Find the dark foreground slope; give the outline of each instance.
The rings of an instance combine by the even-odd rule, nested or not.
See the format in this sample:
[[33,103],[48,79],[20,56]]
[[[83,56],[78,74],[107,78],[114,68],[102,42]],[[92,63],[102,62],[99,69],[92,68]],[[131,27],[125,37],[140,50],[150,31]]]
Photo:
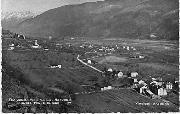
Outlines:
[[163,39],[178,40],[178,0],[107,0],[99,2],[86,3],[78,5],[70,5],[57,8],[48,11],[32,19],[29,19],[19,24],[14,31],[27,35],[37,37],[46,37],[46,38],[50,36],[60,38],[66,36],[71,36],[94,37],[120,37],[127,38],[125,37],[132,38],[149,38],[149,34],[155,33],[158,38]]

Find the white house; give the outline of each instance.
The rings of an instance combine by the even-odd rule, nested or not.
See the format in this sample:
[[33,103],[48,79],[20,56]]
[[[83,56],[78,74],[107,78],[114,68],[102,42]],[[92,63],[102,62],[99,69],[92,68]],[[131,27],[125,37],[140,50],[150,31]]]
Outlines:
[[161,81],[157,82],[158,87],[159,86],[162,86],[164,84],[162,83],[164,82]]
[[35,45],[39,45],[37,42],[37,40],[35,40]]
[[112,86],[108,86],[108,87],[101,88],[101,91],[109,90],[113,89]]
[[14,47],[9,47],[8,50],[14,50]]
[[153,84],[157,85],[158,82],[154,80],[149,84]]
[[149,84],[154,84],[158,86],[162,86],[163,82],[161,80],[160,82],[153,80],[155,81],[153,81]]
[[35,44],[31,46],[33,47],[31,48],[41,48],[41,47],[37,42],[37,40],[35,40]]
[[32,48],[40,48],[40,46],[34,45],[33,44]]
[[104,88],[101,88],[101,91],[104,91]]
[[43,50],[47,51],[50,49],[46,48]]
[[173,88],[173,84],[169,82],[166,84],[166,89],[172,90],[171,89]]
[[120,72],[117,74],[118,78],[122,78],[123,77],[123,73],[121,72]]
[[108,90],[108,88],[106,87],[104,87],[104,90]]
[[91,60],[88,60],[88,64],[92,64]]
[[167,93],[166,89],[162,88],[159,88],[158,90],[158,94],[159,96],[163,96],[167,95]]
[[137,77],[138,75],[138,73],[136,72],[132,72],[131,75],[131,77]]
[[158,80],[156,78],[152,78],[152,81]]
[[108,90],[112,89],[112,86],[108,86],[107,88]]
[[130,50],[129,46],[127,46],[127,50]]
[[138,83],[140,84],[147,85],[143,80],[140,80]]
[[146,88],[147,90],[147,86],[144,86],[140,88],[140,93],[143,93]]
[[60,65],[56,65],[58,66],[50,66],[50,68],[62,68],[62,66]]
[[59,65],[56,67],[60,68],[63,66]]
[[12,43],[11,45],[10,43],[8,50],[14,50],[16,48],[14,46],[16,45]]
[[16,46],[13,44],[8,45],[11,47],[12,47]]
[[140,59],[144,58],[144,56],[140,55],[139,56]]
[[138,82],[137,78],[134,78],[134,83],[137,82]]
[[157,36],[153,34],[151,34],[150,37],[152,38],[156,38]]
[[113,72],[113,69],[111,68],[108,69],[109,72]]

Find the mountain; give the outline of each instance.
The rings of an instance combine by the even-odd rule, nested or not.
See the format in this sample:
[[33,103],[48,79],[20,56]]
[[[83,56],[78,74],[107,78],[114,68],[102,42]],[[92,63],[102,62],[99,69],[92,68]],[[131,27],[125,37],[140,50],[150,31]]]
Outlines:
[[178,0],[104,0],[106,1],[90,2],[77,5],[69,5],[49,10],[39,15],[34,18],[26,20],[20,23],[13,31],[24,34],[29,36],[46,38],[50,36],[58,38],[61,38],[65,36],[94,37],[114,37],[133,38],[137,38],[142,39],[149,38],[150,34],[154,34],[158,37],[155,37],[159,39],[178,40],[178,33],[179,29],[178,20]]
[[2,12],[2,19],[1,17],[2,21],[1,19],[2,25],[2,27],[5,29],[12,29],[13,28],[20,23],[27,19],[29,19],[34,17],[37,15],[35,13],[28,11],[17,11],[13,12]]

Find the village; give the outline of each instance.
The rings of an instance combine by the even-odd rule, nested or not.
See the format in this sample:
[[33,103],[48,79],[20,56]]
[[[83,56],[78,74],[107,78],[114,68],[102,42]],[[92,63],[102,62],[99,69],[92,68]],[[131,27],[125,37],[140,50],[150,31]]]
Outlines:
[[[119,71],[115,71],[110,68],[105,72],[109,75],[105,75],[108,77],[111,77],[116,78],[117,82],[115,80],[115,84],[113,83],[107,87],[101,88],[101,92],[102,91],[113,89],[130,88],[136,89],[135,90],[139,93],[148,96],[152,98],[160,98],[161,96],[165,96],[171,92],[173,92],[177,93],[179,83],[178,80],[174,80],[174,82],[165,82],[161,79],[163,78],[151,78],[151,80],[147,80],[145,81],[138,78],[138,73],[136,72],[132,72],[128,74],[123,74],[123,72]],[[118,81],[121,82],[123,83],[118,83]],[[122,80],[124,81],[121,81]]]
[[[136,91],[140,93],[154,98],[155,95],[160,96],[164,96],[168,94],[170,92],[178,92],[175,90],[178,90],[179,81],[178,79],[174,79],[174,81],[163,81],[162,78],[158,77],[159,78],[153,78],[153,77],[149,80],[144,81],[139,78],[138,77],[138,73],[136,72],[132,72],[127,74],[120,71],[113,70],[112,68],[107,68],[109,69],[105,69],[105,71],[101,71],[102,75],[109,80],[110,80],[113,78],[117,80],[129,80],[124,82],[128,82],[126,83],[113,84],[106,86],[108,87],[101,88],[101,92],[102,91],[110,89],[117,89],[123,87],[127,87],[135,89]],[[99,63],[92,59],[97,58],[103,56],[110,55],[118,51],[132,51],[136,53],[137,54],[132,57],[131,55],[130,58],[134,58],[143,59],[145,58],[145,56],[139,53],[135,47],[126,45],[121,45],[107,46],[99,45],[95,44],[95,45],[89,43],[85,43],[83,44],[78,47],[86,50],[83,57],[80,56],[80,60],[81,58],[83,62],[88,64],[92,66],[97,63]],[[36,49],[44,49],[44,51],[48,51],[49,50],[48,46],[41,46],[38,42],[36,39],[30,43],[29,47]],[[16,48],[22,48],[26,47],[17,43],[10,43],[9,46],[8,50],[14,50],[16,46]],[[23,35],[15,33],[12,37],[11,35],[12,38],[17,39],[25,40],[27,38]],[[70,43],[61,44],[56,42],[55,47],[62,48],[63,46],[66,47],[72,47],[72,44]],[[62,65],[52,65],[48,67],[51,68],[57,68],[61,69],[62,67]],[[76,38],[70,38],[70,40],[74,40]]]
[[[60,101],[66,102],[67,106],[73,104],[73,100],[72,100],[71,96],[85,95],[104,92],[114,90],[129,89],[145,97],[152,99],[160,99],[164,100],[164,96],[165,97],[171,94],[179,95],[179,79],[174,77],[171,81],[165,78],[152,76],[150,75],[143,77],[141,73],[136,70],[126,70],[114,67],[114,63],[122,63],[122,66],[128,62],[145,61],[149,59],[149,57],[147,54],[141,53],[142,48],[134,45],[130,45],[125,43],[107,44],[95,44],[87,42],[75,43],[76,38],[71,38],[67,41],[57,42],[51,41],[52,38],[46,40],[30,39],[23,35],[14,33],[11,36],[10,41],[6,42],[8,44],[1,49],[11,51],[43,51],[46,53],[51,51],[60,52],[65,50],[68,53],[72,53],[77,52],[73,58],[73,60],[78,62],[83,68],[86,67],[96,72],[101,75],[98,79],[92,82],[88,83],[80,84],[83,90],[79,92],[69,93],[64,96],[65,98],[61,99]],[[50,69],[59,70],[63,71],[65,69],[69,69],[66,64],[53,63],[43,67]],[[60,89],[56,88],[48,88],[49,93],[53,92],[57,94],[61,93]],[[4,40],[8,40],[8,38]],[[170,101],[165,100],[168,102]]]

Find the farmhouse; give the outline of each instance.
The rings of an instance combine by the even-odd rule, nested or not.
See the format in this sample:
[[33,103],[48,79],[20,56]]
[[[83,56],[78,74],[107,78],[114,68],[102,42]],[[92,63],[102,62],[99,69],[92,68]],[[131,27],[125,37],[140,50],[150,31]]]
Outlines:
[[133,83],[138,82],[138,79],[135,77],[130,77],[133,81]]
[[149,84],[153,84],[157,86],[162,86],[163,82],[161,81],[153,81]]
[[141,94],[145,94],[145,90],[147,89],[147,86],[142,85],[142,87],[140,87],[140,92]]
[[10,44],[8,50],[14,50],[15,49],[14,45],[15,46],[14,44]]
[[15,46],[15,45],[13,43],[8,46],[13,47]]
[[62,68],[62,66],[60,65],[54,65],[50,66],[50,68]]
[[92,64],[91,60],[88,60],[88,64]]
[[101,91],[110,90],[114,88],[111,86],[107,86],[109,87],[105,87],[101,88]]
[[121,72],[120,72],[117,74],[118,78],[122,78],[123,77],[123,73]]
[[46,51],[50,50],[46,47],[43,49]]
[[159,96],[163,96],[167,95],[167,90],[164,88],[159,88],[158,90],[158,94]]
[[140,84],[147,85],[143,80],[140,80],[138,83]]
[[34,45],[32,45],[32,48],[41,48],[41,47],[37,42],[37,41],[36,39]]
[[110,68],[109,67],[108,72],[113,72],[113,70],[114,69]]
[[156,38],[158,37],[154,34],[150,34],[150,37],[152,38]]
[[132,72],[131,75],[131,77],[137,77],[138,75],[138,73],[136,72]]
[[16,48],[12,47],[9,47],[8,50],[14,50]]
[[170,82],[169,81],[166,85],[166,89],[169,90],[171,90],[173,88],[173,84]]
[[140,55],[139,56],[140,59],[146,58],[144,56]]

